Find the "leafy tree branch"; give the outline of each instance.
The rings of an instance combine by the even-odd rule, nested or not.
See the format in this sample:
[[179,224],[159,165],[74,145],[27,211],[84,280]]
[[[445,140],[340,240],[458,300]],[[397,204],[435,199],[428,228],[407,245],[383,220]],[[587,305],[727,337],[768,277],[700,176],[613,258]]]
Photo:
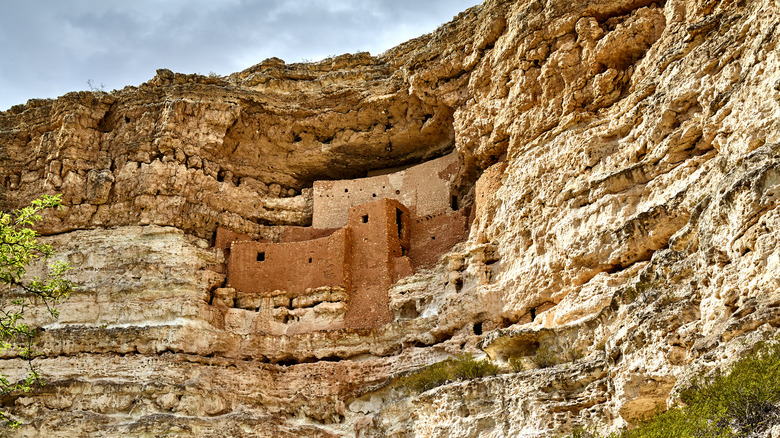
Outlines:
[[[49,266],[49,271],[45,278],[34,277],[28,278],[27,271],[29,264],[38,259],[46,259],[53,255],[53,247],[37,240],[38,235],[31,227],[41,220],[40,212],[47,208],[58,208],[61,203],[61,195],[52,196],[46,195],[33,201],[30,206],[8,213],[0,212],[0,293],[4,294],[4,301],[9,303],[0,309],[0,353],[8,352],[26,361],[26,377],[17,381],[11,381],[8,376],[0,375],[0,396],[16,392],[28,392],[36,385],[45,384],[39,372],[32,362],[38,355],[35,350],[35,338],[37,330],[25,323],[25,312],[30,306],[43,305],[50,316],[54,319],[59,315],[57,305],[67,299],[74,285],[63,277],[70,268],[68,264],[60,261]],[[20,425],[5,412],[0,411],[0,420],[12,427]]]

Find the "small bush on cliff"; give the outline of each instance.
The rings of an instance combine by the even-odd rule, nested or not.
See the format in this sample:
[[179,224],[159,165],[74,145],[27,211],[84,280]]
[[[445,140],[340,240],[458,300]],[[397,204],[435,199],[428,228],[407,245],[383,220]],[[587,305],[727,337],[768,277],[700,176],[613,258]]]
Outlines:
[[459,380],[474,379],[497,374],[499,367],[488,360],[477,360],[470,354],[466,353],[458,357],[454,364],[454,371],[455,377]]
[[728,373],[719,373],[709,377],[701,377],[689,388],[681,393],[681,400],[693,411],[704,417],[713,436],[745,436],[758,433],[770,425],[780,423],[780,409],[777,405],[780,401],[780,344],[776,340],[773,344],[762,343],[757,346],[753,353],[734,364]]
[[780,344],[777,340],[771,344],[761,343],[753,352],[734,364],[728,372],[715,374],[707,377],[700,377],[688,388],[681,392],[681,400],[685,406],[673,408],[657,415],[633,429],[617,434],[610,435],[610,438],[672,438],[751,437],[766,436],[772,425],[780,424]]
[[623,296],[627,302],[632,302],[638,300],[645,302],[649,299],[652,294],[656,292],[661,285],[661,281],[655,279],[651,281],[640,280],[631,285],[627,286],[623,289]]
[[598,435],[590,429],[579,427],[575,427],[572,432],[569,436],[571,438],[598,438]]
[[451,370],[452,358],[444,361],[433,364],[402,378],[400,382],[401,386],[408,388],[416,392],[423,392],[445,384],[453,379]]
[[533,357],[533,361],[541,368],[546,368],[554,366],[561,362],[553,350],[548,346],[540,346],[536,351]]
[[525,371],[526,367],[526,365],[524,361],[522,356],[511,356],[508,360],[508,362],[514,372],[520,372]]
[[[74,285],[62,277],[69,268],[66,263],[58,262],[52,265],[48,276],[42,279],[37,277],[30,279],[27,275],[27,266],[37,258],[47,258],[53,254],[52,246],[38,242],[36,232],[29,227],[41,220],[39,212],[46,208],[59,207],[61,196],[57,196],[45,196],[33,201],[31,205],[11,213],[0,212],[0,283],[4,286],[0,292],[3,296],[3,306],[0,310],[0,352],[8,351],[27,362],[26,378],[13,382],[6,376],[0,376],[0,395],[29,391],[35,383],[42,384],[42,378],[31,362],[37,355],[34,350],[34,338],[37,331],[24,323],[25,310],[33,304],[42,304],[53,318],[59,314],[55,306],[67,297]],[[0,420],[13,427],[19,425],[4,412],[0,412]]]
[[476,359],[470,354],[466,353],[461,355],[454,359],[451,358],[428,366],[402,378],[399,382],[400,385],[416,392],[423,392],[456,380],[466,380],[484,377],[497,374],[498,370],[498,366],[494,364],[487,359],[480,360]]

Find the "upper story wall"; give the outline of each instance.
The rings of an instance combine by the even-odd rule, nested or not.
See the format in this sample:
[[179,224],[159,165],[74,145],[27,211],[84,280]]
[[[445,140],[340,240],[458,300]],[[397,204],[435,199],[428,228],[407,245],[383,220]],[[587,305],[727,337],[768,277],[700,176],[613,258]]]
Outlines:
[[336,228],[345,226],[348,221],[348,212],[350,208],[384,198],[397,200],[407,207],[414,216],[433,215],[452,211],[453,201],[450,187],[457,169],[457,153],[452,153],[446,156],[420,164],[392,174],[349,180],[327,181],[315,181],[314,188],[313,228]]
[[394,318],[390,307],[387,291],[396,278],[396,261],[400,259],[409,260],[404,255],[409,249],[409,210],[397,201],[386,199],[376,201],[361,205],[350,209],[347,228],[350,232],[351,250],[350,276],[352,288],[347,312],[345,316],[345,325],[352,328],[375,327],[391,322]]
[[469,228],[467,209],[463,209],[458,211],[420,217],[415,218],[410,224],[410,248],[408,256],[414,269],[430,268],[436,265],[442,256],[451,250],[456,244],[464,241],[468,238]]

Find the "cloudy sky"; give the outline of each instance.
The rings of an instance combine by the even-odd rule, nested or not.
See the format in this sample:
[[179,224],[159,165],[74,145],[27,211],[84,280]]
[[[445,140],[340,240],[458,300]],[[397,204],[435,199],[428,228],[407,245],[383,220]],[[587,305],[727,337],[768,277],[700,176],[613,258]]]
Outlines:
[[206,74],[214,72],[222,75],[241,70],[274,55],[289,63],[318,59],[348,52],[367,51],[378,54],[402,42],[431,31],[482,0],[88,0],[3,0],[0,16],[0,111],[33,98],[56,97],[69,91],[89,89],[88,79],[98,88],[102,83],[107,91],[141,83],[153,77],[157,68],[167,68],[177,72]]

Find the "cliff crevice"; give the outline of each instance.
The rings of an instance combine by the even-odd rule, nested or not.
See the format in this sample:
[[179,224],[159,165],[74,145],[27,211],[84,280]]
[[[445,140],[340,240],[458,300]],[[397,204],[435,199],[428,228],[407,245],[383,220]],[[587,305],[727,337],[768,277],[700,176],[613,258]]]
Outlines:
[[[376,56],[364,53],[342,55],[307,64],[287,64],[275,57],[223,78],[159,71],[148,83],[112,92],[76,92],[51,100],[32,100],[0,114],[0,209],[17,208],[42,193],[64,193],[64,210],[48,214],[40,232],[74,268],[71,277],[79,286],[55,323],[33,314],[29,321],[44,326],[37,363],[50,383],[30,393],[4,397],[0,403],[23,421],[21,436],[102,436],[133,435],[385,437],[505,436],[555,437],[582,425],[612,432],[674,402],[694,375],[728,366],[754,344],[777,335],[780,281],[780,86],[779,1],[620,0],[487,0],[434,31]],[[352,304],[339,290],[237,292],[227,286],[225,248],[214,248],[218,227],[264,245],[329,236],[314,220],[318,183],[353,192],[363,187],[357,178],[383,181],[373,193],[414,208],[392,184],[406,168],[455,153],[450,190],[435,200],[468,217],[469,233],[431,263],[395,279],[387,292],[388,322],[364,328],[319,328],[303,333],[274,333],[263,326],[278,306],[281,324],[314,310],[339,312]],[[463,352],[486,355],[501,366],[497,376],[449,383],[418,395],[399,383],[402,376]],[[18,360],[7,354],[0,367],[13,377]],[[325,217],[344,218],[343,210]]]

